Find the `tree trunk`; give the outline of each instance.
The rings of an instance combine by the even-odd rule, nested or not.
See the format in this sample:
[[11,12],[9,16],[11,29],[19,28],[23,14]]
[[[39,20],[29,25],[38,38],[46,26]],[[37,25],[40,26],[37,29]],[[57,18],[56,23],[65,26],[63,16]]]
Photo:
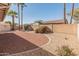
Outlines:
[[73,15],[74,9],[74,2],[72,5],[72,10],[71,15],[70,24],[72,24]]
[[23,6],[21,4],[21,29],[23,29]]
[[12,16],[12,30],[14,30],[14,24],[15,26],[14,21],[14,16]]
[[19,3],[17,4],[18,8],[18,15],[19,27],[19,31],[21,27],[20,24],[20,8]]
[[66,25],[68,22],[66,18],[66,3],[64,3],[64,21]]
[[21,5],[21,24],[22,30],[24,30],[23,19],[23,5]]

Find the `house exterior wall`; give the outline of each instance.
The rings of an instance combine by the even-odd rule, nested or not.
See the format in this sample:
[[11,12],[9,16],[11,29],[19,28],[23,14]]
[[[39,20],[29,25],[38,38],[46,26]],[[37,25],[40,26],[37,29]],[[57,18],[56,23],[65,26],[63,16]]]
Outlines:
[[10,29],[11,29],[9,24],[1,22],[0,23],[0,32],[5,31],[10,31]]
[[35,30],[38,28],[39,28],[40,25],[37,23],[35,23],[31,25],[34,31]]

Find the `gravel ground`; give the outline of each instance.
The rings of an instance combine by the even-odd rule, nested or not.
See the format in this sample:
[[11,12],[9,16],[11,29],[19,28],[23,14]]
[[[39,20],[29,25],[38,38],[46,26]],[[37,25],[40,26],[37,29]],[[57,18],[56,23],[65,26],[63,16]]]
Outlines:
[[0,55],[8,55],[9,53],[9,55],[17,53],[21,53],[22,52],[31,50],[36,48],[40,48],[40,46],[46,44],[48,41],[47,37],[43,36],[45,35],[39,34],[33,34],[35,33],[31,34],[33,33],[28,33],[20,31],[12,31],[14,32],[10,32],[2,33],[0,35]]
[[76,36],[76,35],[67,34],[59,33],[54,33],[52,34],[45,34],[49,39],[49,41],[46,45],[42,46],[43,49],[55,55],[57,55],[57,51],[56,51],[58,47],[67,46],[72,49],[73,49],[73,53],[77,55],[79,55],[79,41]]
[[76,53],[74,54],[79,55],[79,41],[76,36],[76,35],[67,34],[59,33],[45,34],[36,34],[32,32],[33,33],[29,32],[25,32],[17,31],[13,31],[15,32],[1,33],[0,36],[0,52],[1,54],[0,55],[6,55],[10,54],[8,55],[21,56],[52,56],[57,55],[57,51],[56,51],[58,47],[61,47],[66,45],[67,46],[68,46],[73,49],[73,53]]

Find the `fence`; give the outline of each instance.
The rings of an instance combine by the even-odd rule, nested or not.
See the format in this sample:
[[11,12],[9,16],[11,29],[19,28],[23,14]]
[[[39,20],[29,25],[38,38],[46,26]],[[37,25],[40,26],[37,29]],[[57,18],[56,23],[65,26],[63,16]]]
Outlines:
[[47,26],[55,33],[60,33],[73,34],[77,34],[77,24],[40,24],[40,26]]

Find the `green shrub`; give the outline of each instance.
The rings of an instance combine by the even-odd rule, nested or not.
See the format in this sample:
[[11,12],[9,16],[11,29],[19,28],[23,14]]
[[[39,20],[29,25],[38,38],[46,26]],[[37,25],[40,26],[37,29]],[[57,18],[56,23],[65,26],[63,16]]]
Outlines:
[[33,31],[33,27],[32,29],[31,25],[24,25],[24,29],[27,31]]
[[51,33],[52,32],[51,29],[46,26],[42,26],[35,30],[36,33]]
[[57,51],[58,55],[63,56],[74,56],[75,54],[71,51],[74,49],[71,49],[67,46],[62,46],[62,47],[57,49]]

